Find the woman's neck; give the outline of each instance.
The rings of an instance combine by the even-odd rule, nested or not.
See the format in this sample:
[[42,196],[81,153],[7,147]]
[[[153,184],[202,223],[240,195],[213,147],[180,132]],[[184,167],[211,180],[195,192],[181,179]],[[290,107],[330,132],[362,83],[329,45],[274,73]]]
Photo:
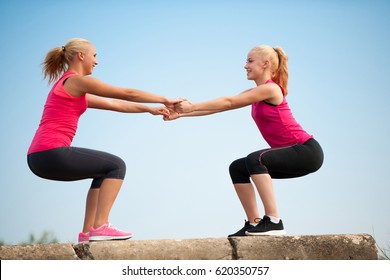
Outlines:
[[74,72],[81,76],[85,76],[85,73],[84,73],[82,68],[81,65],[69,65],[68,69],[66,70],[69,71]]
[[255,82],[257,86],[264,84],[269,80],[271,79],[270,75],[264,75],[260,77],[256,79],[255,78]]

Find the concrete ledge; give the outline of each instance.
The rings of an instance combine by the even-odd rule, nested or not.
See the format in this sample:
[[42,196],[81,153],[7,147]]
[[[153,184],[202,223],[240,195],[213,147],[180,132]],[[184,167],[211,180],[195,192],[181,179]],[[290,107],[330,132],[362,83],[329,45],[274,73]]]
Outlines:
[[246,238],[232,238],[231,240],[234,251],[235,259],[242,260],[372,260],[378,258],[375,240],[369,235],[327,235],[289,236],[275,237],[269,236],[257,237],[256,241]]
[[[80,259],[111,260],[232,260],[232,248],[227,238],[208,238],[206,239],[157,240],[141,240],[119,241],[95,242],[91,242],[87,244],[79,244],[75,246],[75,250],[79,252],[88,252],[88,254],[78,253]],[[86,245],[89,249],[85,250]]]
[[0,246],[0,260],[133,260],[348,260],[352,259],[359,260],[369,260],[378,259],[375,240],[368,234],[354,234],[352,235],[317,235],[295,236],[284,236],[276,237],[272,236],[227,238],[184,239],[170,240],[137,240],[93,242],[78,244],[65,243],[61,244],[28,245]]
[[75,252],[73,248],[73,244],[69,243],[54,243],[50,244],[28,245],[3,246],[0,246],[0,259],[3,260],[75,260],[79,259]]

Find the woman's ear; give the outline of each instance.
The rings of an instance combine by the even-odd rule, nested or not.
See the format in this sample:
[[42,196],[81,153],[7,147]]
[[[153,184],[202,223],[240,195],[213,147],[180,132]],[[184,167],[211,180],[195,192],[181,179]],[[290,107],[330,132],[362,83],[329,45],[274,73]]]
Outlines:
[[80,52],[77,53],[77,57],[81,62],[84,58],[84,53]]
[[270,65],[270,61],[269,60],[265,60],[263,64],[263,69],[265,69],[269,67]]

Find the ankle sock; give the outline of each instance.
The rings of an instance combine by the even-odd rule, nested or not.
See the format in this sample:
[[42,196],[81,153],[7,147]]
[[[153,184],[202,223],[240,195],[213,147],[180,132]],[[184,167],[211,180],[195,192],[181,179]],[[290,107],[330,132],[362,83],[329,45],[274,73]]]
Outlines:
[[280,220],[281,219],[273,216],[266,215],[270,218],[270,219],[272,223],[278,224]]

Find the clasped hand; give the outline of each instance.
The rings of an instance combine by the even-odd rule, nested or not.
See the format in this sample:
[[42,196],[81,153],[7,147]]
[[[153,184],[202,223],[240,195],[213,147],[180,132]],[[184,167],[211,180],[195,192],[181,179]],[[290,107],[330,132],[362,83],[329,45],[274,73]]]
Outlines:
[[172,120],[174,120],[180,117],[180,114],[189,113],[193,111],[193,104],[189,101],[187,99],[181,98],[178,98],[174,99],[169,99],[169,101],[163,104],[166,106],[164,106],[152,108],[151,114],[156,115],[163,115],[163,120],[167,121]]
[[186,99],[181,99],[180,101],[175,103],[171,105],[166,105],[166,108],[169,112],[169,114],[164,114],[163,119],[165,121],[175,120],[176,119],[180,117],[180,114],[187,113],[189,113],[193,111],[193,104],[189,101]]

